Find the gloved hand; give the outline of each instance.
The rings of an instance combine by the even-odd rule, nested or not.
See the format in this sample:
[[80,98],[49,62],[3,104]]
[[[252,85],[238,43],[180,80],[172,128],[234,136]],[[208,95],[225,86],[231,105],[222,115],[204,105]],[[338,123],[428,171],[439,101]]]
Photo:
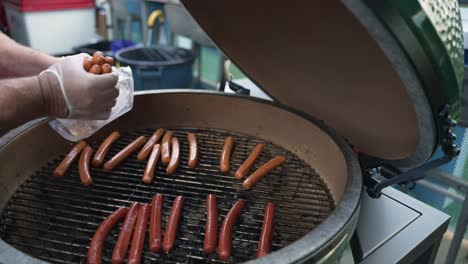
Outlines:
[[41,89],[52,116],[63,118],[76,119],[99,120],[104,120],[108,118],[112,108],[116,104],[116,99],[119,93],[115,86],[118,80],[118,76],[113,73],[98,75],[88,73],[83,67],[83,62],[85,58],[91,58],[89,54],[81,53],[82,54],[64,57],[58,62],[39,74],[38,78],[40,83]]

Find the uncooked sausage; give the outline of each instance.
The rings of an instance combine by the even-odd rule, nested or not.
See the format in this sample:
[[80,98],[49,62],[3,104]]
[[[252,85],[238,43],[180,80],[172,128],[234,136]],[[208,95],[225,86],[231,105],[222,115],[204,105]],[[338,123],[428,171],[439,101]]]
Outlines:
[[159,128],[154,133],[146,143],[140,151],[137,157],[137,160],[142,161],[146,160],[146,159],[151,152],[153,148],[154,145],[158,142],[162,135],[163,135],[164,131],[163,129]]
[[130,241],[135,225],[140,207],[139,203],[133,203],[130,207],[123,224],[120,231],[118,238],[113,251],[112,258],[112,263],[115,264],[119,263],[123,263],[125,259]]
[[263,148],[263,144],[257,144],[256,146],[244,163],[241,165],[235,174],[235,178],[237,179],[241,179],[245,177],[250,170],[251,170],[260,154]]
[[161,160],[163,164],[167,164],[170,162],[171,158],[170,152],[171,152],[170,148],[172,135],[174,133],[171,131],[166,131],[161,143],[162,148],[161,151]]
[[218,252],[219,258],[223,261],[227,261],[231,254],[232,244],[232,234],[234,225],[239,217],[245,205],[245,201],[241,199],[234,204],[226,216],[221,226],[218,244]]
[[157,253],[161,251],[162,235],[162,230],[161,221],[162,213],[163,197],[160,193],[153,196],[151,212],[150,221],[149,245],[150,251]]
[[104,164],[104,170],[111,170],[115,168],[122,162],[127,158],[134,152],[138,150],[141,146],[145,144],[146,140],[145,136],[140,136],[117,154]]
[[80,153],[87,145],[88,144],[84,141],[80,141],[74,145],[69,152],[61,162],[56,168],[53,173],[53,176],[58,177],[62,177],[76,158]]
[[144,174],[142,181],[147,184],[150,184],[154,176],[154,172],[160,155],[160,144],[159,144],[154,145],[154,146],[147,164],[145,169]]
[[79,171],[80,179],[83,185],[88,186],[92,184],[93,183],[89,170],[89,165],[92,155],[93,151],[91,147],[90,146],[86,146],[82,152],[80,157],[78,169]]
[[192,169],[193,169],[197,166],[198,158],[198,149],[197,138],[195,134],[193,133],[189,133],[187,136],[187,138],[189,146],[189,152],[188,167]]
[[250,189],[268,173],[274,169],[282,164],[285,160],[286,159],[282,156],[277,156],[263,165],[249,176],[242,184],[242,186],[246,189]]
[[229,170],[230,166],[230,162],[231,154],[234,142],[234,138],[232,136],[228,136],[225,141],[221,156],[220,161],[220,168],[221,172],[227,173]]
[[263,222],[262,229],[258,245],[257,254],[257,258],[259,258],[266,255],[270,253],[270,248],[273,236],[273,227],[275,207],[274,203],[268,202],[266,206],[265,207],[264,217]]
[[170,162],[167,167],[167,173],[169,174],[173,174],[176,170],[179,164],[180,158],[180,145],[178,139],[175,137],[173,137],[171,141],[172,145],[171,158]]
[[141,262],[141,257],[145,239],[147,224],[150,212],[150,204],[144,204],[140,207],[137,220],[132,240],[132,243],[128,259],[128,264],[136,264]]
[[167,253],[168,253],[173,249],[179,222],[182,213],[183,201],[183,197],[181,196],[177,196],[173,203],[166,227],[163,241],[162,246],[163,251]]
[[102,261],[102,254],[103,244],[106,237],[110,231],[116,224],[118,222],[124,218],[128,212],[128,208],[119,208],[105,219],[101,224],[94,235],[91,241],[88,252],[87,261],[90,264],[100,264]]
[[96,152],[93,159],[92,163],[93,167],[101,167],[104,162],[105,157],[113,144],[120,137],[120,133],[116,131],[114,131],[105,139]]
[[217,205],[216,196],[213,194],[208,194],[206,200],[206,207],[207,213],[205,229],[204,250],[206,254],[211,254],[215,252],[217,243],[217,236],[218,220]]

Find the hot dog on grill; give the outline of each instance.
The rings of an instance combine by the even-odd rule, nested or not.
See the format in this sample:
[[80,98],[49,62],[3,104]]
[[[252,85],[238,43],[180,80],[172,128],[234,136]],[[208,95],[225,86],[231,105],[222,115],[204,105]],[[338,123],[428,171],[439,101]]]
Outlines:
[[169,174],[173,174],[176,170],[179,164],[180,158],[180,145],[178,139],[175,137],[173,137],[171,141],[172,149],[171,158],[169,163],[167,167],[167,173]]
[[137,160],[142,161],[146,160],[146,159],[151,152],[153,148],[154,145],[158,142],[162,135],[163,135],[164,131],[162,128],[158,128],[146,143],[140,151],[137,157]]
[[241,165],[235,174],[235,178],[237,179],[241,179],[245,177],[250,170],[251,170],[260,154],[263,148],[263,144],[257,144],[256,146],[244,163]]
[[242,184],[242,186],[246,189],[250,189],[268,173],[274,169],[282,164],[285,160],[286,159],[282,156],[277,156],[263,165],[249,176]]
[[169,253],[173,249],[179,222],[182,213],[183,201],[183,197],[181,196],[177,196],[174,201],[171,210],[166,227],[162,245],[162,248],[164,252]]
[[225,141],[220,160],[220,168],[221,172],[227,173],[229,170],[230,166],[230,162],[231,154],[234,142],[234,138],[232,136],[228,136]]
[[167,164],[170,162],[171,156],[171,140],[173,132],[171,131],[166,131],[166,132],[162,140],[161,145],[162,149],[161,150],[161,160],[163,164]]
[[150,221],[149,246],[150,250],[155,253],[160,252],[162,247],[161,246],[162,240],[161,221],[162,213],[163,197],[160,193],[153,196],[151,212]]
[[80,158],[78,167],[80,178],[81,181],[83,185],[88,186],[92,184],[93,183],[89,170],[89,165],[93,151],[91,147],[90,146],[86,146],[82,152]]
[[136,264],[141,262],[142,251],[143,249],[145,238],[148,219],[150,213],[150,209],[151,209],[149,204],[143,204],[139,210],[138,216],[132,240],[132,243],[128,259],[128,264]]
[[196,135],[193,133],[189,133],[187,136],[187,138],[189,146],[189,155],[188,164],[189,168],[193,169],[196,167],[198,160],[198,147]]
[[127,158],[134,152],[138,150],[141,146],[145,144],[146,140],[145,136],[140,136],[117,154],[104,164],[104,170],[111,170],[115,168],[122,162]]
[[61,162],[56,168],[53,173],[53,176],[58,177],[62,177],[76,158],[85,147],[86,147],[87,143],[84,141],[79,141],[79,142],[75,144]]
[[262,229],[258,245],[257,254],[257,258],[259,258],[266,255],[270,253],[270,248],[273,236],[273,226],[274,218],[275,206],[273,203],[269,202],[265,207],[264,217],[263,222]]
[[133,203],[130,207],[127,214],[119,234],[118,239],[115,245],[112,256],[112,263],[115,264],[124,262],[125,258],[133,231],[135,227],[135,225],[140,207],[139,203]]
[[234,225],[239,217],[245,205],[245,200],[238,200],[232,207],[226,216],[221,226],[218,244],[218,252],[219,258],[223,261],[227,261],[231,254],[232,244],[232,234]]
[[160,144],[159,144],[154,145],[154,146],[147,164],[145,169],[144,174],[142,181],[147,184],[150,184],[154,176],[155,167],[156,167],[160,154]]
[[111,147],[114,142],[120,137],[120,133],[116,131],[114,131],[104,140],[96,152],[93,159],[92,163],[93,167],[100,167],[104,163],[104,159]]
[[217,207],[216,196],[213,194],[208,194],[206,200],[206,204],[207,216],[205,229],[204,250],[206,254],[211,254],[215,252],[217,243],[217,236],[218,220]]
[[88,252],[87,261],[90,264],[100,264],[102,261],[102,254],[103,244],[106,237],[110,231],[115,225],[119,221],[123,219],[126,215],[129,209],[125,208],[119,208],[105,219],[101,224],[97,230],[91,241]]

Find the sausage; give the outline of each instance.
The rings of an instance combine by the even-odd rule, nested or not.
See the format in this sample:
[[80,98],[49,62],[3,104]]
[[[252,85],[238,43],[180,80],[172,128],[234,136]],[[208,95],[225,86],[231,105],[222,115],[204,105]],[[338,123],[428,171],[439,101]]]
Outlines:
[[112,66],[106,63],[105,63],[101,66],[102,70],[103,75],[104,74],[111,73],[112,71]]
[[114,264],[119,263],[123,263],[125,259],[128,248],[130,241],[135,225],[140,207],[140,204],[134,202],[130,207],[127,214],[119,234],[118,239],[115,245],[112,256],[112,263]]
[[169,164],[170,160],[171,160],[170,149],[171,140],[173,132],[171,131],[167,131],[164,136],[161,143],[162,147],[161,152],[161,159],[163,164]]
[[216,249],[218,221],[217,205],[216,198],[215,194],[208,194],[206,200],[206,204],[207,216],[205,228],[204,250],[206,254],[210,254],[214,253]]
[[183,204],[183,196],[177,196],[174,201],[171,210],[166,227],[163,241],[162,246],[163,251],[167,253],[168,253],[173,249],[177,231],[179,221],[181,216]]
[[113,169],[117,167],[121,162],[127,158],[134,152],[140,148],[141,146],[145,144],[146,140],[145,136],[140,136],[127,146],[118,153],[108,161],[104,164],[103,168],[108,171]]
[[80,153],[87,145],[88,144],[84,141],[80,141],[74,145],[69,152],[53,172],[53,176],[58,177],[62,177],[76,158]]
[[84,59],[83,64],[84,69],[89,72],[90,68],[94,65],[94,62],[90,59]]
[[83,185],[88,186],[92,184],[93,183],[89,170],[89,165],[92,155],[93,151],[91,147],[90,146],[86,146],[82,152],[80,158],[78,167],[80,178],[81,181]]
[[245,201],[241,199],[234,204],[226,216],[222,224],[220,231],[218,247],[218,252],[219,258],[223,261],[227,261],[227,260],[231,254],[232,242],[232,234],[234,225],[236,221],[239,217],[245,205]]
[[238,170],[236,171],[235,176],[236,179],[241,179],[245,177],[247,173],[251,170],[254,165],[255,162],[259,156],[263,148],[263,144],[257,144],[256,146],[244,163],[240,166]]
[[189,168],[193,169],[196,167],[198,160],[198,151],[197,138],[195,134],[193,133],[189,133],[187,136],[187,138],[189,146],[189,157],[188,164]]
[[220,168],[221,172],[227,173],[229,171],[230,165],[230,159],[233,146],[234,142],[234,138],[232,136],[228,136],[225,141],[220,160]]
[[150,184],[154,176],[155,167],[156,167],[160,154],[160,144],[159,144],[154,145],[154,146],[147,164],[145,169],[144,174],[142,181],[147,184]]
[[95,52],[93,55],[92,59],[95,64],[99,65],[99,66],[104,64],[105,62],[104,56],[103,56],[102,52]]
[[104,57],[105,64],[106,63],[112,66],[113,64],[114,66],[114,58],[108,56]]
[[277,156],[263,165],[249,176],[242,184],[242,185],[245,189],[249,189],[251,188],[258,182],[268,173],[274,169],[282,164],[285,160],[286,159],[282,156]]
[[272,240],[273,234],[273,224],[274,218],[275,206],[273,203],[269,202],[265,207],[264,217],[263,222],[262,229],[258,245],[257,254],[257,258],[259,258],[266,255],[270,252],[270,248]]
[[150,221],[149,245],[151,252],[157,253],[161,251],[162,233],[161,228],[162,228],[161,224],[163,197],[160,193],[153,196],[151,212]]
[[176,170],[179,164],[180,158],[180,145],[178,139],[175,137],[173,137],[171,141],[172,145],[172,153],[170,162],[168,166],[167,167],[167,173],[169,174],[173,174]]
[[101,66],[100,66],[96,64],[95,64],[90,68],[89,73],[90,73],[98,75],[101,74],[102,70]]
[[146,231],[150,210],[151,209],[149,204],[143,204],[139,210],[138,216],[132,240],[132,243],[128,259],[128,264],[136,264],[141,262],[141,257],[145,239]]
[[104,159],[111,147],[114,143],[120,136],[120,132],[114,131],[105,139],[96,152],[93,159],[92,163],[93,167],[100,167],[104,163]]
[[143,147],[139,153],[137,157],[137,160],[142,161],[146,160],[146,159],[151,152],[153,148],[154,145],[158,142],[162,135],[163,135],[164,131],[163,129],[159,128],[154,133],[146,143]]
[[128,208],[119,208],[105,219],[101,224],[94,235],[91,241],[88,252],[87,261],[90,264],[100,264],[102,261],[102,252],[104,241],[106,237],[110,231],[116,224],[118,222],[124,218],[128,212]]

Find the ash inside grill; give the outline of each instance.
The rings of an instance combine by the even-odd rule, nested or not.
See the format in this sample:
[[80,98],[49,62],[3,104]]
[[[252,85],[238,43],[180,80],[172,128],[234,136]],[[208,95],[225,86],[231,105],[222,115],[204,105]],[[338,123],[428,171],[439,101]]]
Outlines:
[[[153,195],[158,192],[164,195],[163,228],[166,222],[174,197],[182,194],[185,199],[182,219],[179,228],[175,248],[170,254],[153,254],[148,249],[148,234],[145,243],[143,262],[172,263],[194,263],[221,262],[215,254],[205,256],[203,249],[205,218],[205,199],[207,194],[212,193],[217,195],[220,226],[231,205],[240,198],[246,199],[246,207],[235,229],[233,237],[233,250],[230,262],[240,262],[255,258],[258,239],[262,227],[264,207],[269,200],[276,204],[274,236],[272,250],[277,250],[291,243],[305,235],[326,219],[334,208],[334,202],[328,189],[318,174],[309,166],[290,152],[273,144],[243,135],[221,131],[192,129],[175,129],[174,134],[181,142],[181,163],[176,173],[168,176],[162,164],[158,164],[152,184],[147,186],[141,182],[146,163],[137,161],[135,153],[116,169],[109,172],[92,168],[93,186],[85,187],[81,184],[76,164],[72,166],[63,178],[57,180],[50,175],[63,156],[57,158],[51,161],[29,178],[15,193],[4,210],[0,222],[0,232],[2,239],[24,252],[41,259],[55,263],[84,263],[91,238],[103,219],[118,207],[127,206],[136,201],[150,203]],[[241,181],[236,180],[233,175],[237,169],[248,156],[257,143],[264,143],[265,146],[255,168],[277,155],[286,156],[286,162],[267,176],[250,191],[242,190]],[[219,170],[219,159],[225,138],[229,135],[235,136],[235,140],[230,173],[224,176]],[[195,170],[190,170],[187,165],[188,148],[186,137],[187,132],[196,132],[199,144],[199,164]],[[140,135],[151,136],[155,129],[147,129],[125,134],[111,148],[106,160]],[[103,257],[105,263],[109,263],[121,225],[111,231],[104,245]],[[95,142],[91,145],[95,151],[98,147],[100,142]]]

